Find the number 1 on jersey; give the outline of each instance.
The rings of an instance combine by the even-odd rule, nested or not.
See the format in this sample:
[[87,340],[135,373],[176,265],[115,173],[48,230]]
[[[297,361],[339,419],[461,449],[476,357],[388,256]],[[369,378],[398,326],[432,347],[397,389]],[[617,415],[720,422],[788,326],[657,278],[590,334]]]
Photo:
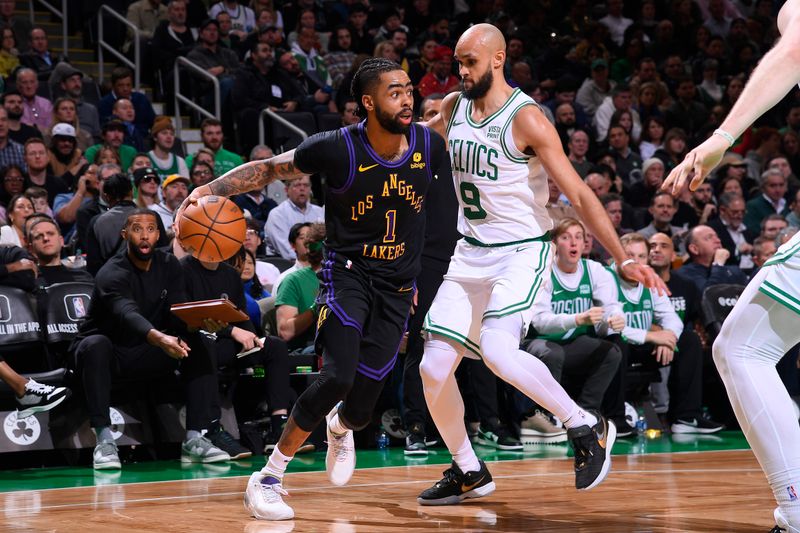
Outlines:
[[482,207],[480,201],[480,194],[477,186],[469,182],[460,182],[460,192],[462,200],[465,206],[463,210],[466,218],[472,220],[486,219],[487,213]]
[[383,240],[384,243],[391,243],[395,242],[396,234],[395,236],[396,220],[396,210],[388,210],[385,215],[386,221],[386,233]]

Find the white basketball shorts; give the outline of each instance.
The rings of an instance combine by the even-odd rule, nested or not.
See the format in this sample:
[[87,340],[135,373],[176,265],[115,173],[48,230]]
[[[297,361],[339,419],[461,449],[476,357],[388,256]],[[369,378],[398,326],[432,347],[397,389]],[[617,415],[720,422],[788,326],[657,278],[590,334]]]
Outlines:
[[553,244],[549,241],[536,241],[497,247],[486,247],[469,244],[463,239],[458,242],[447,272],[424,322],[423,329],[428,332],[451,338],[467,347],[467,355],[473,358],[480,358],[480,330],[484,319],[502,317],[515,314],[519,316],[521,337],[526,330],[532,318],[532,305],[543,282],[550,275]]

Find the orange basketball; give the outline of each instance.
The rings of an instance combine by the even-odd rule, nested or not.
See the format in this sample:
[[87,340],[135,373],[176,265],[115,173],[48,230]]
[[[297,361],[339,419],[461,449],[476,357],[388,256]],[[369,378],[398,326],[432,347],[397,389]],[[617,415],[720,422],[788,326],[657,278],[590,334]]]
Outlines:
[[216,196],[206,196],[199,199],[196,204],[191,204],[187,207],[178,223],[179,229],[179,242],[185,250],[201,261],[212,262],[221,262],[235,255],[242,246],[246,233],[246,222],[242,212],[234,202],[224,197]]

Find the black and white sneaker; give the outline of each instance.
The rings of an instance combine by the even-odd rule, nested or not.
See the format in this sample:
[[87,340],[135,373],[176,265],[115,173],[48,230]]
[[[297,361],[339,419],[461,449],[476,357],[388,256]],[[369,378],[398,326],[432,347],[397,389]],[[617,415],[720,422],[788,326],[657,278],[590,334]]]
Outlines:
[[610,470],[611,464],[611,450],[616,438],[616,426],[596,412],[592,411],[599,421],[592,427],[586,425],[568,430],[568,438],[575,454],[575,472],[576,478],[575,483],[577,490],[589,490],[600,484],[605,478]]
[[479,461],[480,470],[468,472],[464,475],[455,462],[443,473],[444,477],[430,488],[423,491],[417,499],[419,505],[450,505],[457,504],[467,498],[476,498],[486,496],[492,493],[496,488],[491,475],[483,461]]
[[620,417],[615,419],[614,417],[613,422],[617,430],[617,437],[620,438],[628,437],[636,435],[636,429],[628,421],[627,417]]
[[504,451],[523,451],[524,448],[520,440],[515,437],[504,425],[499,423],[492,426],[487,426],[481,425],[476,436],[473,440],[474,443]]
[[406,444],[403,455],[410,456],[426,457],[428,453],[423,427],[419,424],[414,424],[408,430],[406,438]]
[[678,419],[670,427],[672,433],[689,433],[708,434],[715,433],[725,428],[725,426],[712,420],[709,418],[701,416],[690,419]]
[[36,413],[47,411],[57,406],[72,395],[69,388],[65,387],[56,387],[39,383],[30,378],[25,386],[25,391],[22,397],[16,398],[19,407],[17,413],[17,419],[24,419]]
[[236,460],[248,458],[252,456],[252,452],[246,448],[228,432],[219,425],[215,431],[211,431],[205,435],[210,440],[213,445],[229,454],[231,460]]

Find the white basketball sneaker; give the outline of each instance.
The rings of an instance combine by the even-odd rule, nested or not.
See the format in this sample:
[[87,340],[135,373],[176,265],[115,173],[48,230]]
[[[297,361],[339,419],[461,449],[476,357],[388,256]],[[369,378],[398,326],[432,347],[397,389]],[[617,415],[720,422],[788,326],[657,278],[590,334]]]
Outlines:
[[777,525],[770,533],[777,532],[796,533],[800,533],[800,529],[789,524],[788,521],[781,511],[780,507],[776,507],[774,511],[774,518]]
[[281,480],[269,475],[265,475],[259,471],[253,473],[249,479],[244,497],[244,505],[252,516],[260,520],[289,520],[294,518],[294,510],[284,502],[282,496],[289,495],[282,487]]
[[344,435],[338,436],[333,433],[330,428],[330,421],[336,414],[342,402],[339,402],[326,416],[326,430],[328,447],[326,457],[326,468],[329,479],[334,485],[341,486],[346,484],[352,476],[356,463],[356,459],[353,434],[352,430],[346,431]]

